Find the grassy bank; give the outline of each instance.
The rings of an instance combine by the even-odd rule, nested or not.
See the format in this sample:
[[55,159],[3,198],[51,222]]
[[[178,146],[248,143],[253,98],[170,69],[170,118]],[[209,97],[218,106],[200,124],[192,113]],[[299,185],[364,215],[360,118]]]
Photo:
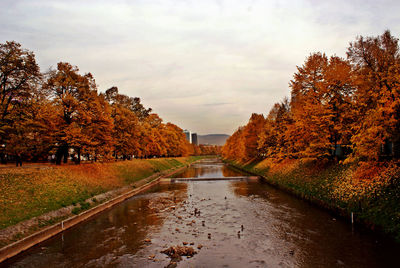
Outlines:
[[254,161],[247,163],[240,163],[232,161],[226,161],[243,170],[263,176],[269,183],[319,205],[337,212],[348,218],[353,211],[356,222],[366,225],[372,229],[378,229],[394,237],[400,242],[400,170],[399,163],[392,162],[380,163],[376,162],[356,163],[345,165],[328,162],[323,163],[310,160],[288,160],[277,163],[267,159],[263,161]]
[[78,165],[52,166],[47,165],[18,168],[0,168],[0,230],[17,223],[58,209],[72,205],[76,206],[71,212],[76,214],[90,206],[85,200],[93,198],[93,203],[98,202],[93,197],[97,195],[108,191],[126,186],[139,181],[156,173],[184,166],[202,157],[182,157],[180,158],[166,158],[141,160],[137,159],[128,161],[109,163],[98,163]]

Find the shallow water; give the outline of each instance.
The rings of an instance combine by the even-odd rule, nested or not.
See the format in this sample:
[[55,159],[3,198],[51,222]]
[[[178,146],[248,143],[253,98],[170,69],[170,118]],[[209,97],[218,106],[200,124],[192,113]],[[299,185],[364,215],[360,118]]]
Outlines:
[[[28,251],[0,266],[26,267],[164,267],[170,263],[170,258],[160,251],[171,246],[182,245],[183,242],[191,243],[198,253],[191,258],[184,257],[177,263],[178,267],[398,267],[399,261],[400,246],[368,231],[356,230],[346,221],[338,219],[326,212],[258,181],[191,181],[187,182],[159,185],[149,192],[135,197],[107,211],[85,223],[79,225]],[[231,169],[217,161],[207,161],[193,166],[174,177],[187,177],[208,178],[242,176],[245,174]],[[200,215],[194,215],[194,209],[200,210]],[[202,244],[201,250],[196,248]]]

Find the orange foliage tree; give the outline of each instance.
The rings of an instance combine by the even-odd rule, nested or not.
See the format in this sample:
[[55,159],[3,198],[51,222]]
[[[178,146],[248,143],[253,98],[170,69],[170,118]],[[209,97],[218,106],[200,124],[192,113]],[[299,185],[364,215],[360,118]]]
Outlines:
[[244,127],[239,127],[238,130],[233,133],[227,140],[225,144],[222,148],[222,156],[225,158],[232,159],[236,159],[242,161],[247,158],[246,157],[244,141]]
[[[328,57],[322,53],[314,53],[307,57],[305,63],[298,67],[290,84],[291,92],[291,99],[274,105],[265,120],[265,124],[254,124],[254,114],[247,125],[238,129],[227,141],[222,149],[223,157],[244,161],[257,157],[270,158],[280,160],[286,158],[311,158],[315,159],[341,157],[345,154],[352,151],[350,159],[373,160],[395,157],[400,157],[400,55],[398,43],[398,39],[392,36],[389,31],[385,31],[381,36],[373,37],[358,37],[356,41],[351,43],[347,53],[347,60],[336,56]],[[253,146],[255,140],[258,144],[257,149]]]
[[111,149],[112,143],[111,133],[112,129],[112,121],[109,106],[102,95],[98,95],[95,82],[93,77],[90,73],[83,75],[78,73],[78,68],[67,63],[60,62],[57,66],[57,69],[49,73],[48,78],[43,87],[52,93],[54,105],[58,112],[54,132],[56,152],[56,163],[61,164],[62,157],[67,163],[69,151],[72,147],[77,153],[77,161],[79,162],[81,154],[92,155],[95,160],[99,157],[106,157]]
[[[189,152],[189,147],[188,149],[189,144],[184,133],[182,129],[175,125],[171,123],[167,123],[164,127],[162,133],[162,134],[165,138],[166,154],[166,156],[187,156]],[[201,153],[198,151],[193,154],[198,155]]]
[[353,91],[351,76],[351,68],[348,62],[338,57],[331,57],[329,60],[324,54],[316,53],[308,57],[304,65],[298,68],[298,70],[290,84],[292,89],[291,96],[291,110],[294,123],[289,127],[287,136],[291,141],[293,147],[293,151],[296,157],[306,157],[317,158],[326,157],[331,155],[331,151],[337,144],[348,144],[349,140],[349,132],[351,120],[351,98]]
[[[56,70],[52,70],[45,74],[41,74],[32,52],[21,48],[21,45],[15,42],[8,42],[0,45],[0,155],[3,163],[9,158],[6,154],[34,161],[47,159],[50,155],[55,154],[57,164],[61,164],[63,159],[65,163],[72,156],[78,164],[83,156],[90,160],[125,159],[137,157],[184,156],[191,154],[203,154],[201,147],[189,144],[181,128],[171,123],[164,124],[159,116],[152,112],[152,108],[145,108],[138,97],[131,97],[119,93],[117,87],[112,87],[104,93],[98,93],[94,77],[90,73],[80,74],[78,67],[65,62],[58,63]],[[203,150],[209,152],[218,150],[208,148]]]
[[248,124],[244,127],[242,139],[243,137],[244,141],[243,139],[244,149],[244,160],[251,160],[251,159],[256,157],[257,158],[260,156],[257,149],[258,145],[258,138],[260,134],[265,123],[265,119],[263,115],[259,114],[253,113],[249,120]]
[[118,94],[118,87],[112,87],[105,92],[106,99],[111,104],[111,116],[113,119],[113,130],[112,134],[114,143],[114,151],[113,153],[115,158],[130,159],[134,155],[141,155],[139,138],[142,128],[138,117],[133,108],[133,99],[125,95]]
[[280,159],[291,156],[293,152],[290,150],[294,147],[289,144],[290,139],[285,135],[288,135],[288,129],[293,123],[291,114],[289,101],[286,97],[283,102],[275,104],[269,113],[266,119],[259,136],[257,148],[262,157],[267,158],[275,158]]
[[[355,82],[357,89],[355,93],[355,111],[357,119],[353,126],[356,132],[352,139],[355,150],[355,155],[363,159],[372,160],[378,160],[381,152],[381,147],[388,141],[398,145],[400,141],[400,59],[398,39],[392,36],[389,31],[385,31],[381,36],[373,37],[358,37],[356,41],[351,43],[347,53],[349,59],[352,63],[355,75]],[[398,156],[400,148],[395,146]]]
[[[30,112],[38,110],[36,101],[40,94],[38,90],[41,80],[41,74],[33,52],[23,49],[19,43],[13,41],[0,44],[0,136],[1,158],[4,163],[6,154],[12,154],[17,155],[26,154],[26,147],[34,141],[34,136],[40,131],[36,131],[33,120],[35,119]],[[33,134],[29,136],[27,128],[35,130]]]

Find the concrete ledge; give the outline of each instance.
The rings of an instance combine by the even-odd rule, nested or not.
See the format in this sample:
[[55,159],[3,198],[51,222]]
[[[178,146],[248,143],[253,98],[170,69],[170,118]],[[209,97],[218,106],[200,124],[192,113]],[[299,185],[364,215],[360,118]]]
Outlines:
[[[78,224],[85,221],[94,216],[132,197],[133,196],[143,192],[158,184],[163,177],[170,176],[187,168],[187,166],[184,166],[165,175],[160,174],[157,178],[137,188],[122,194],[95,207],[89,209],[75,216],[69,218],[39,231],[31,235],[4,247],[0,249],[0,263],[10,258],[15,256],[24,251]],[[154,176],[154,174],[148,178],[146,180]]]
[[235,181],[240,181],[247,180],[245,181],[253,180],[257,180],[261,177],[257,176],[238,176],[234,177],[199,177],[179,178],[164,178],[159,182],[166,183],[180,182],[197,181],[222,181],[226,180]]

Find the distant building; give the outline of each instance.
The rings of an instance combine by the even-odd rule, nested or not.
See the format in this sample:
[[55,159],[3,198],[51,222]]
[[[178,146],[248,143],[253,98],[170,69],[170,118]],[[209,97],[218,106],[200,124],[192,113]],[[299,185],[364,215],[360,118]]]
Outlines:
[[190,131],[189,130],[185,130],[183,131],[186,136],[186,139],[190,142],[188,143],[192,143],[192,136]]
[[197,133],[192,133],[191,136],[191,143],[195,145],[198,145],[198,140]]

